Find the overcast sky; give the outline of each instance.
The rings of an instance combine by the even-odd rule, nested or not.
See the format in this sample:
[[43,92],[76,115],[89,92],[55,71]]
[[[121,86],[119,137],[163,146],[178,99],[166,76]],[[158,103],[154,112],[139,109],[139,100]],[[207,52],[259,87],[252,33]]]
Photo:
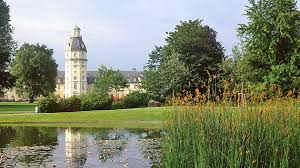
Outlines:
[[59,69],[62,70],[64,66],[64,48],[68,40],[70,33],[76,23],[81,28],[81,32],[88,51],[88,70],[96,70],[100,64],[104,64],[115,69],[128,70],[135,68],[142,70],[148,59],[148,55],[153,49],[155,45],[162,45],[166,36],[166,32],[173,30],[175,26],[181,20],[198,19],[203,19],[204,23],[214,28],[218,33],[218,39],[226,49],[226,55],[230,54],[232,46],[237,44],[236,29],[240,23],[245,23],[244,11],[248,1],[246,0],[6,0],[11,9],[11,16],[12,24],[15,29],[14,34],[15,39],[21,46],[24,42],[45,44],[50,48],[54,49],[54,57],[59,65]]

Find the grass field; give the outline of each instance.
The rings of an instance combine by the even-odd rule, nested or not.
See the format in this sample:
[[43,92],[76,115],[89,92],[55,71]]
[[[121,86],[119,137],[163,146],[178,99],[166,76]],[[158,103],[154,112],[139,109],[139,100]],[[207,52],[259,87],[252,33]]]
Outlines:
[[31,104],[27,102],[0,102],[0,115],[3,114],[11,114],[28,113],[32,113],[36,110],[35,109],[36,104],[34,103]]
[[[3,106],[11,111],[6,111],[3,109],[0,110],[0,125],[17,125],[40,126],[62,126],[85,127],[109,127],[132,128],[158,128],[162,127],[163,121],[165,117],[163,113],[169,109],[165,107],[155,108],[141,108],[131,109],[113,110],[91,111],[87,112],[57,113],[48,113],[38,114],[34,113],[30,114],[31,113],[22,114],[22,112],[30,112],[30,108],[34,108],[34,107],[20,103],[15,105],[11,104],[11,106],[1,104],[1,108]],[[23,111],[23,107],[25,107]],[[8,114],[13,113],[15,114]]]

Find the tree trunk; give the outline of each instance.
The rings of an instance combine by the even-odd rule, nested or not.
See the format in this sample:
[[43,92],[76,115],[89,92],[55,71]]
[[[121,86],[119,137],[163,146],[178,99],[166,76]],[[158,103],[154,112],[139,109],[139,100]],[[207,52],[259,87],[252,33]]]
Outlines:
[[34,99],[34,95],[31,95],[29,99],[29,103],[33,103]]

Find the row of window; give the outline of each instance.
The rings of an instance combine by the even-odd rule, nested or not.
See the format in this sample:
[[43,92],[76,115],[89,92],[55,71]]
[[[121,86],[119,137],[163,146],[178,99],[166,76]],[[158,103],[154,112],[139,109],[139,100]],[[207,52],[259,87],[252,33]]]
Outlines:
[[[78,59],[80,55],[78,54],[80,53],[73,53],[73,57],[76,58],[77,57]],[[84,57],[85,55],[84,51],[83,53],[82,51],[81,56]],[[66,58],[69,58],[70,54],[68,52],[66,56],[68,57]]]
[[[73,89],[77,90],[78,89],[79,89],[78,83],[74,83],[73,85]],[[82,83],[81,85],[81,89],[84,90],[85,88],[85,83]],[[61,86],[59,85],[57,85],[57,90],[61,90]],[[69,85],[67,85],[63,87],[67,87],[67,89],[69,89]]]
[[[73,65],[73,68],[78,68],[80,66],[78,65]],[[81,68],[86,68],[88,66],[84,65],[81,65]],[[70,67],[70,65],[67,65],[68,70]]]

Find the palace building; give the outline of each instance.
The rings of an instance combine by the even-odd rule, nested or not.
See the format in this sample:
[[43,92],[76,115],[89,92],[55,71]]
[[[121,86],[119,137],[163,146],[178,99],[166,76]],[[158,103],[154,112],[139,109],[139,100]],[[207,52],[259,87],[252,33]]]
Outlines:
[[[65,60],[64,71],[58,71],[56,82],[56,89],[55,94],[62,98],[66,98],[86,93],[93,91],[96,78],[97,71],[87,71],[87,65],[88,59],[87,50],[86,46],[80,33],[80,28],[77,26],[75,26],[72,32],[65,48],[64,56]],[[115,90],[109,91],[111,95],[118,99],[121,98],[134,91],[142,91],[140,82],[141,80],[142,72],[134,70],[129,71],[120,71],[123,76],[127,79],[128,83],[128,87],[116,92]],[[0,100],[24,100],[25,98],[17,94],[14,88],[8,90]]]

